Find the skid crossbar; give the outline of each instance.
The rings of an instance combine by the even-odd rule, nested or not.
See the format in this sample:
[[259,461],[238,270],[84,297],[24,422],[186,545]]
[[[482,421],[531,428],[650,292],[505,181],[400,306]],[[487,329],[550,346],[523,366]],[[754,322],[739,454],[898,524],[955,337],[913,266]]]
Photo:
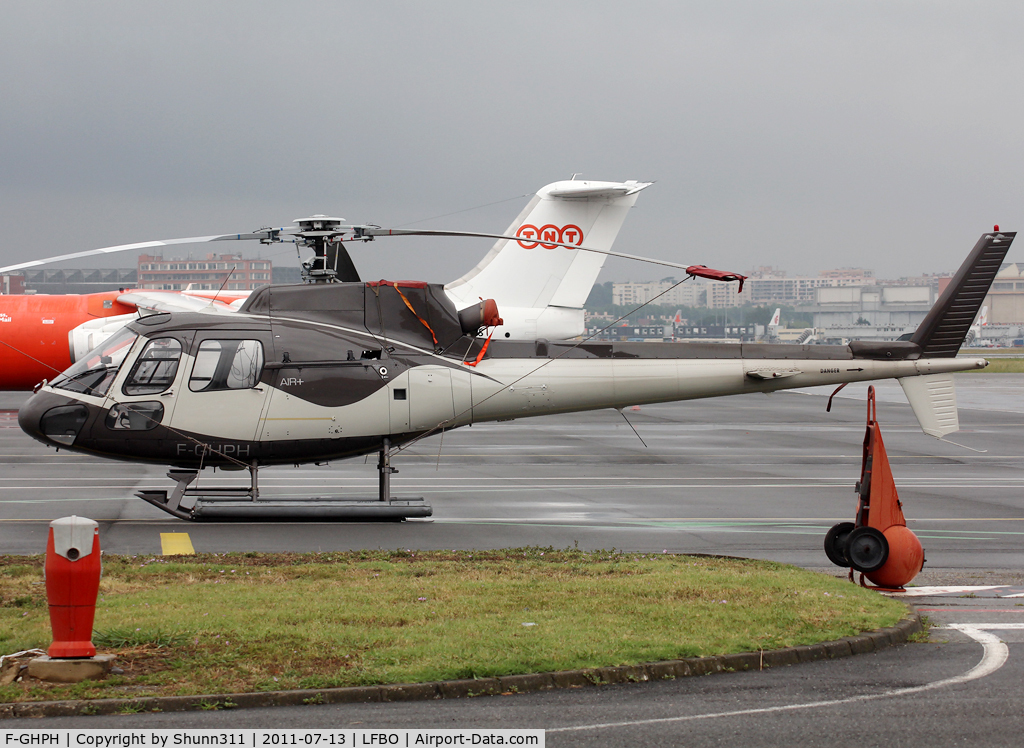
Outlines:
[[258,487],[258,466],[254,463],[249,466],[250,485],[246,487],[191,487],[199,474],[198,470],[172,469],[166,475],[177,484],[170,493],[165,490],[141,490],[135,496],[180,519],[192,521],[213,520],[337,520],[370,521],[375,520],[398,521],[413,518],[424,518],[432,516],[432,507],[424,502],[422,497],[400,499],[392,496],[390,490],[390,475],[399,471],[391,466],[389,456],[390,440],[383,439],[378,465],[379,481],[378,500],[338,497],[316,497],[305,499],[261,499]]

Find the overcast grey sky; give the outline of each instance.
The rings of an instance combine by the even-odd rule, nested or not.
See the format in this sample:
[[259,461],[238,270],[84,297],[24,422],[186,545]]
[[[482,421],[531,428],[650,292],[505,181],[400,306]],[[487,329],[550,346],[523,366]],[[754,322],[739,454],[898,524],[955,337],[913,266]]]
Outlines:
[[[955,269],[980,234],[996,223],[1009,230],[1023,229],[1024,2],[728,2],[556,2],[387,2],[257,1],[69,2],[6,0],[0,59],[0,264],[126,242],[248,230],[318,212],[393,226],[502,200],[498,205],[421,223],[418,227],[502,231],[538,187],[580,171],[586,178],[658,180],[638,201],[615,246],[621,251],[739,271],[770,264],[795,274],[845,266],[867,266],[885,277]],[[477,262],[490,241],[396,239],[376,242],[353,252],[363,277],[453,279]],[[668,274],[656,267],[611,260],[601,279],[647,279]],[[104,266],[131,266],[135,257],[105,258]],[[294,248],[274,258],[280,264],[293,262]]]

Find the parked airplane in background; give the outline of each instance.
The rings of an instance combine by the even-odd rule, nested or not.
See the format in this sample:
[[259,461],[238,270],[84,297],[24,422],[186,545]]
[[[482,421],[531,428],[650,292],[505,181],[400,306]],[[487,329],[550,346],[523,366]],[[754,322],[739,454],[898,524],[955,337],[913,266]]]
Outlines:
[[227,292],[218,295],[216,291],[178,292],[148,290],[144,291],[117,291],[77,295],[0,295],[0,390],[29,390],[45,379],[53,378],[126,324],[143,314],[161,311],[198,311],[205,308],[221,311],[234,311],[249,293]]
[[780,324],[781,310],[780,308],[776,308],[771,318],[766,327],[763,339],[767,342],[773,342],[778,340],[778,329]]
[[988,306],[983,306],[976,322],[971,327],[964,341],[964,346],[986,346],[991,344],[991,341],[984,339],[982,336],[988,324]]
[[[295,234],[299,243],[315,248],[317,240],[328,256],[321,264],[316,257],[304,265],[308,280],[360,280],[342,242],[365,241],[380,235],[436,235],[493,237],[499,239],[476,267],[444,288],[458,311],[475,305],[483,298],[495,299],[502,311],[502,323],[491,332],[498,338],[522,340],[571,338],[584,333],[584,304],[608,255],[622,224],[640,192],[652,183],[569,180],[549,184],[538,191],[504,235],[433,231],[385,231],[372,226],[344,227],[339,219],[320,216],[297,220],[299,229],[267,229],[247,234],[232,234],[121,245],[2,267],[0,273],[78,257],[186,243],[233,240],[283,241],[282,235]],[[0,390],[26,390],[60,373],[132,318],[161,311],[234,311],[248,293],[137,291],[80,295],[0,295]],[[555,252],[556,247],[583,247],[589,251]]]

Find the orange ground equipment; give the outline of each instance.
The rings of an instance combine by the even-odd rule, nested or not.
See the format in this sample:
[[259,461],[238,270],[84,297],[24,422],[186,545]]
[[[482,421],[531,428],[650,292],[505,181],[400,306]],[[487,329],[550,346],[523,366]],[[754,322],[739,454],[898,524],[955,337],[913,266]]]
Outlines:
[[890,589],[899,589],[911,581],[922,569],[925,561],[923,549],[919,540],[907,526],[877,420],[874,386],[868,388],[866,433],[864,438],[861,477],[856,487],[859,499],[855,522],[840,523],[832,527],[826,535],[824,544],[826,555],[834,564],[851,568],[851,579],[855,569],[877,586]]
[[91,640],[101,569],[98,523],[90,519],[72,516],[51,521],[45,561],[45,582],[54,641],[46,652],[52,658],[87,658],[95,656],[96,650]]

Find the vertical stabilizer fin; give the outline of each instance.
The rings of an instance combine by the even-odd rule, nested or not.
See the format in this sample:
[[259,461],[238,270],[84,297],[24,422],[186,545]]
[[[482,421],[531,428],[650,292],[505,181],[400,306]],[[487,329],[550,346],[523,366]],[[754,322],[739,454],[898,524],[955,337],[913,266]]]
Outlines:
[[605,251],[610,250],[625,219],[640,191],[651,184],[643,182],[602,182],[586,180],[573,180],[553,183],[541,188],[505,233],[521,240],[500,239],[474,269],[444,287],[458,310],[476,303],[482,298],[495,300],[505,323],[496,330],[498,337],[559,339],[583,333],[583,308],[606,258],[603,254],[575,250],[549,243],[560,242]]
[[1000,232],[996,230],[982,236],[943,293],[910,339],[921,347],[921,358],[939,358],[956,356],[981,308],[982,304],[1015,236],[1015,232]]
[[930,436],[940,438],[959,430],[959,424],[954,383],[951,374],[932,374],[928,375],[906,377],[898,379],[916,416],[923,431]]

